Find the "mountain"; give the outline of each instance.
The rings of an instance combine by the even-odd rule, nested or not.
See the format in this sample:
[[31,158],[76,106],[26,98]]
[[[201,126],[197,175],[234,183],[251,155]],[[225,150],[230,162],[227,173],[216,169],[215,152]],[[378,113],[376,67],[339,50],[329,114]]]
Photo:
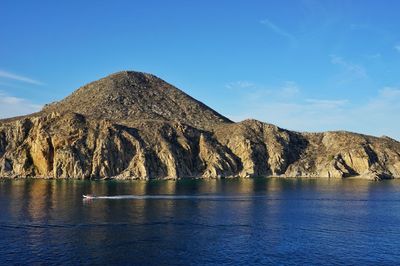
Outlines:
[[123,71],[111,75],[107,77],[88,84],[80,88],[63,100],[46,106],[43,111],[48,113],[54,111],[65,113],[68,112],[74,112],[79,113],[94,119],[108,119],[120,123],[127,123],[137,120],[152,120],[175,121],[180,122],[200,128],[210,128],[215,125],[221,123],[232,123],[229,119],[219,114],[207,106],[191,97],[180,90],[153,75],[138,72],[128,71]]
[[0,177],[89,178],[146,179],[251,177],[259,176],[302,177],[383,179],[400,177],[400,143],[387,137],[380,138],[342,131],[319,133],[302,133],[285,130],[273,125],[254,120],[247,120],[235,123],[166,82],[150,74],[123,71],[116,73],[82,87],[63,100],[47,105],[40,112],[22,117],[0,120]]

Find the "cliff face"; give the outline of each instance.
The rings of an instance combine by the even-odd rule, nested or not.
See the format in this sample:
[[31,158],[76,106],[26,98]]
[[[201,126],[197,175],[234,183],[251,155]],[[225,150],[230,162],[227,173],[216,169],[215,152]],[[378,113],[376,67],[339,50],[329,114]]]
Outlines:
[[203,178],[273,176],[296,177],[326,177],[335,178],[358,177],[371,179],[400,178],[400,143],[389,138],[379,138],[346,132],[300,133],[284,130],[272,125],[253,120],[234,123],[170,85],[151,75],[134,72],[121,72],[83,87],[62,101],[45,107],[43,111],[30,116],[0,121],[0,177],[104,178],[158,179],[173,178]]

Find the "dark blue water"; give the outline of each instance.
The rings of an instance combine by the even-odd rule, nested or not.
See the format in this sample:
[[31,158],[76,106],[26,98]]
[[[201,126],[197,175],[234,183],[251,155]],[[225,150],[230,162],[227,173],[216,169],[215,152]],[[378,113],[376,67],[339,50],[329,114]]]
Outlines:
[[[369,265],[400,263],[400,181],[373,182],[358,180],[333,181],[335,180],[255,179],[254,180],[184,181],[131,182],[101,181],[96,182],[82,181],[32,180],[0,181],[0,264],[73,264],[194,265],[336,264]],[[82,194],[89,193],[113,197],[82,201]],[[135,198],[128,195],[142,195]]]

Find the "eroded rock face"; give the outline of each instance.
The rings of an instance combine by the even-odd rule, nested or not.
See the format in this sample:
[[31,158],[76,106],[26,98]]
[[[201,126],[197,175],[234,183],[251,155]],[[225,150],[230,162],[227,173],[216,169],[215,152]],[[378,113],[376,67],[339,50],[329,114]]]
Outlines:
[[342,178],[356,176],[373,179],[400,177],[400,144],[394,140],[378,138],[343,132],[332,132],[316,134],[302,134],[283,130],[275,126],[252,120],[216,127],[214,132],[200,130],[184,124],[159,121],[151,121],[141,122],[131,127],[115,124],[105,120],[86,119],[83,115],[71,113],[64,114],[52,113],[41,116],[5,123],[0,126],[0,175],[4,177],[89,178],[129,178],[133,179],[198,178],[244,177],[265,176]]
[[[0,175],[6,177],[30,176],[64,178],[131,178],[138,179],[161,178],[194,177],[221,177],[234,175],[238,168],[235,156],[213,138],[211,133],[199,130],[180,123],[171,123],[160,121],[156,121],[139,124],[137,128],[117,125],[104,120],[90,120],[81,115],[70,113],[64,114],[53,113],[42,117],[4,124],[0,128],[2,139],[2,155],[0,161]],[[28,132],[21,137],[21,128]],[[29,129],[23,128],[25,124],[29,124]],[[8,147],[3,143],[10,143]]]
[[[44,111],[28,116],[0,121],[0,177],[88,178],[160,179],[179,178],[213,178],[269,176],[292,177],[318,177],[337,178],[358,177],[371,179],[400,178],[400,143],[387,137],[379,138],[346,132],[306,133],[291,132],[256,120],[248,120],[238,123],[231,122],[197,101],[191,103],[191,98],[153,76],[126,72],[88,85],[82,88],[62,102],[46,107]],[[98,93],[91,104],[83,97],[89,97],[93,92]],[[171,100],[175,104],[170,108],[165,107]],[[111,105],[107,105],[107,98],[111,100]],[[160,97],[168,97],[165,102]],[[144,99],[144,103],[137,102]]]

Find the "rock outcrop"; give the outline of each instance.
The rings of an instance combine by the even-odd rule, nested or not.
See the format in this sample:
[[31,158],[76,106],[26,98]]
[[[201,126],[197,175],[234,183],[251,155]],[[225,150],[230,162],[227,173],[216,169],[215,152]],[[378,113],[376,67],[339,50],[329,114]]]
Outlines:
[[0,177],[87,178],[151,179],[249,177],[263,176],[348,178],[355,177],[373,179],[400,178],[400,143],[387,137],[381,138],[346,132],[304,133],[293,132],[255,120],[246,120],[239,123],[234,123],[171,85],[152,75],[135,72],[120,72],[82,87],[62,101],[48,105],[40,112],[23,117],[0,120]]

